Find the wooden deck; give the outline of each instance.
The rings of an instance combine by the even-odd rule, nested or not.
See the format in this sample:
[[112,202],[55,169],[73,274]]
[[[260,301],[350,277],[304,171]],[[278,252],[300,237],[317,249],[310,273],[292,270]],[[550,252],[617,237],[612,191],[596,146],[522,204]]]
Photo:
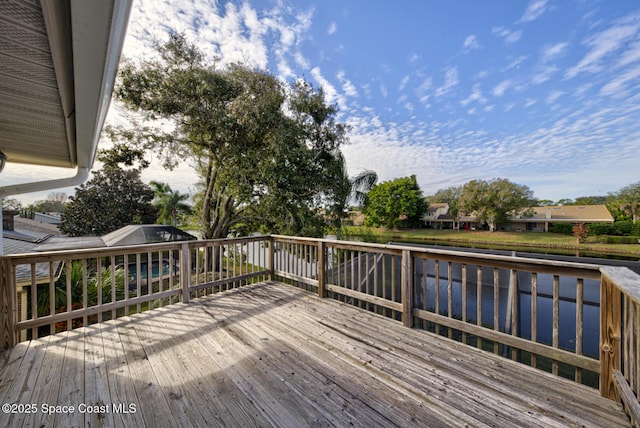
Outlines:
[[139,426],[275,426],[282,427],[321,426],[421,426],[432,427],[457,426],[533,427],[556,426],[603,427],[630,426],[619,404],[600,397],[597,391],[426,332],[404,328],[402,324],[283,284],[263,283],[192,301],[187,305],[180,304],[20,344],[3,354],[0,371],[0,395],[5,406],[0,416],[0,426],[14,427],[21,426]]

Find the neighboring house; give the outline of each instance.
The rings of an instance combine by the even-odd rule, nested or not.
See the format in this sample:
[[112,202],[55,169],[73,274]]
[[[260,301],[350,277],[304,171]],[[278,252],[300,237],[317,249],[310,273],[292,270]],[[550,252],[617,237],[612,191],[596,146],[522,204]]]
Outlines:
[[33,220],[40,223],[44,223],[51,224],[57,226],[61,225],[62,220],[61,219],[61,213],[35,213]]
[[[41,245],[61,234],[57,227],[47,224],[42,224],[32,220],[18,217],[14,211],[3,211],[4,255],[28,253],[32,253]],[[33,274],[37,284],[48,284],[51,279],[49,275],[49,266],[47,262],[36,263],[34,273],[29,265],[16,265],[17,311],[21,319],[27,319],[28,303],[28,295]],[[54,268],[59,276],[61,268],[61,262]]]
[[528,231],[547,232],[552,224],[603,223],[613,223],[614,219],[605,205],[564,205],[557,206],[533,207],[534,215],[530,217],[518,216],[512,217],[509,224],[505,225],[505,230],[514,231]]
[[102,236],[70,237],[63,236],[59,237],[53,237],[35,248],[34,251],[52,251],[88,248],[110,247],[136,245],[155,243],[181,241],[196,240],[196,237],[173,226],[150,224],[144,225],[128,225]]
[[[507,224],[500,225],[500,230],[511,231],[526,231],[547,232],[552,224],[603,223],[613,223],[614,219],[605,205],[566,205],[562,206],[555,206],[533,207],[533,216],[516,215],[512,217]],[[425,225],[435,227],[444,227],[448,223],[453,224],[453,220],[448,213],[448,204],[431,204],[423,219]],[[475,215],[460,214],[457,219],[461,229],[474,230],[484,228],[479,222]]]
[[422,219],[424,227],[429,227],[437,229],[452,229],[454,224],[454,219],[449,213],[449,205],[446,203],[436,203],[429,205],[427,212],[423,215]]

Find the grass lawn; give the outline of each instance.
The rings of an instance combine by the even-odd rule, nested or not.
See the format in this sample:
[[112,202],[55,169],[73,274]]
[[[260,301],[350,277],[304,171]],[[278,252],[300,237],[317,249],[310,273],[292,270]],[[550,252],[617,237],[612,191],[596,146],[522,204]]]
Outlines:
[[550,248],[609,254],[640,256],[640,244],[605,244],[596,242],[596,237],[588,237],[585,243],[578,244],[574,236],[553,233],[531,232],[505,232],[436,230],[428,229],[406,230],[396,230],[355,226],[347,226],[342,228],[342,234],[348,236],[360,236],[366,239],[416,241],[440,241],[454,244],[474,244],[492,246]]

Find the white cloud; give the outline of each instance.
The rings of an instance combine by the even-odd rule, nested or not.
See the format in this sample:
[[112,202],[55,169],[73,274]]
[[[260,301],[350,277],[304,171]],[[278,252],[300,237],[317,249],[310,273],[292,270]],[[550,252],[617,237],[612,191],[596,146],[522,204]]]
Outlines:
[[497,97],[502,97],[507,89],[511,88],[513,86],[513,82],[510,78],[501,82],[497,85],[496,85],[492,91],[492,94]]
[[401,81],[398,88],[399,91],[404,91],[408,83],[411,78],[411,75],[406,75]]
[[463,107],[465,107],[472,102],[477,101],[483,104],[487,102],[487,100],[482,94],[479,84],[475,84],[472,89],[472,91],[470,95],[465,99],[459,102]]
[[495,27],[492,29],[492,33],[497,35],[503,38],[506,44],[512,44],[518,41],[522,36],[522,30],[509,30],[503,27]]
[[338,92],[334,86],[323,76],[319,67],[315,67],[310,70],[311,75],[314,79],[323,89],[326,96],[326,99],[329,104],[333,103],[337,103],[341,107],[345,105],[344,100],[339,96]]
[[436,89],[435,94],[438,98],[448,92],[459,83],[458,74],[457,68],[454,66],[450,66],[445,69],[445,79],[444,84]]
[[535,73],[532,79],[532,82],[537,85],[545,82],[551,79],[551,78],[559,69],[555,66],[544,66]]
[[546,99],[547,104],[554,104],[558,99],[560,97],[565,94],[565,92],[560,90],[554,90],[549,93],[549,94]]
[[616,64],[616,67],[622,67],[631,64],[640,60],[640,40],[636,40],[636,41],[630,44],[628,48],[621,56],[619,60]]
[[600,93],[601,95],[610,96],[621,96],[625,95],[626,91],[625,85],[635,80],[640,80],[640,65],[636,66],[636,67],[628,69],[624,73],[616,75],[613,79],[601,88]]
[[516,58],[510,63],[507,66],[505,70],[508,71],[508,70],[520,68],[523,62],[527,59],[527,55],[521,55]]
[[521,22],[529,22],[534,20],[541,16],[548,9],[547,5],[549,0],[530,0],[526,10],[523,15],[520,19]]
[[433,82],[431,77],[428,77],[423,80],[423,82],[415,89],[415,93],[418,98],[422,98],[426,96],[428,100],[428,92],[432,86],[432,82]]
[[463,48],[466,50],[470,50],[479,49],[482,47],[477,38],[476,35],[472,34],[473,35],[468,35],[465,39],[463,43]]
[[585,44],[590,48],[586,55],[577,64],[566,71],[565,78],[572,78],[583,72],[595,72],[600,71],[603,67],[602,63],[604,59],[618,51],[627,43],[635,37],[640,31],[640,13],[636,13],[618,21],[608,29],[587,38]]
[[348,96],[353,97],[357,97],[358,95],[357,89],[353,83],[345,77],[345,72],[341,70],[337,75],[337,77],[340,81],[342,85],[342,89],[345,95]]
[[332,21],[330,24],[329,28],[327,30],[327,34],[332,35],[336,33],[337,29],[337,25],[336,23]]
[[380,92],[385,99],[388,95],[388,91],[386,85],[382,84],[379,85],[380,91]]
[[547,62],[557,58],[563,55],[567,50],[569,43],[565,42],[561,42],[554,44],[545,46],[542,50],[541,57],[541,62]]

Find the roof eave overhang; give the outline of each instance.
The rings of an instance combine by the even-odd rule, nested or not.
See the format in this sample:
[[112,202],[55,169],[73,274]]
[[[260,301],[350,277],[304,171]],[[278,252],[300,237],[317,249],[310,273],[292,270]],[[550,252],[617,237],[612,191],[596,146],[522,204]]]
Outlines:
[[[79,0],[70,0],[73,55],[73,70],[75,93],[75,158],[77,167],[91,169],[94,161],[101,132],[108,109],[116,76],[132,3],[132,0],[93,1]],[[111,16],[109,21],[104,16]]]

